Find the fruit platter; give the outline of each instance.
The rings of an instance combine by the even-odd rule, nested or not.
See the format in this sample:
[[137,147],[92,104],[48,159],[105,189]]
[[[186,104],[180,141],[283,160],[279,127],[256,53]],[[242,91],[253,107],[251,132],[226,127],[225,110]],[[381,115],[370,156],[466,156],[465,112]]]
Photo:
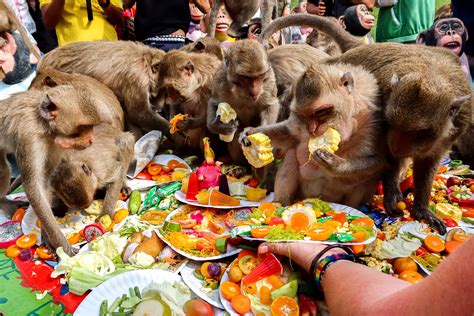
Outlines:
[[294,204],[288,207],[282,207],[275,203],[264,203],[248,212],[248,216],[240,219],[230,231],[231,237],[239,236],[249,240],[268,241],[274,242],[287,241],[310,242],[332,244],[348,244],[356,245],[369,244],[375,240],[375,227],[372,219],[358,210],[342,205],[324,202],[318,199],[310,199]]
[[229,241],[229,234],[227,226],[225,224],[225,213],[220,210],[207,208],[204,209],[188,205],[183,206],[179,209],[170,213],[162,227],[158,232],[161,239],[175,251],[188,258],[199,261],[219,259],[237,254],[240,250]]

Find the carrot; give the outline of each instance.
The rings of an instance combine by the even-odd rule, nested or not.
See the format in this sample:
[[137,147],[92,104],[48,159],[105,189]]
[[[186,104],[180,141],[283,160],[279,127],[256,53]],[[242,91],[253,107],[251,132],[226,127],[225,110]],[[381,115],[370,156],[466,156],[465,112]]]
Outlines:
[[265,305],[270,305],[271,303],[271,294],[270,289],[266,286],[262,286],[260,289],[260,302]]
[[462,241],[452,240],[447,242],[446,241],[445,247],[445,251],[449,254],[453,253],[458,247],[462,245]]
[[223,281],[220,286],[222,294],[223,295],[225,299],[230,300],[235,297],[235,296],[240,295],[240,287],[236,284],[232,282],[228,281]]
[[467,210],[463,212],[462,215],[463,217],[474,218],[474,210]]
[[241,294],[239,294],[232,298],[231,303],[232,306],[235,311],[240,314],[243,315],[251,310],[251,306],[250,299],[245,296]]
[[445,245],[443,239],[435,235],[430,235],[426,237],[424,241],[424,245],[430,252],[439,253],[441,252],[445,249]]

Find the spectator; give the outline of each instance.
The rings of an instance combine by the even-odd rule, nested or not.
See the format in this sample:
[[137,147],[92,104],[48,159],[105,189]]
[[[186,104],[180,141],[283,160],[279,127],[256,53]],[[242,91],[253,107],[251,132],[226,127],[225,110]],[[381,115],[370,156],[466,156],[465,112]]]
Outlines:
[[152,47],[155,47],[167,51],[174,49],[178,49],[185,45],[186,34],[190,25],[191,20],[191,16],[189,4],[194,3],[203,13],[208,13],[210,9],[209,2],[206,0],[151,0],[124,0],[124,8],[131,8],[136,2],[136,15],[134,21],[136,39]]
[[117,40],[117,34],[114,28],[115,26],[119,28],[123,27],[123,14],[122,5],[120,0],[40,0],[40,5],[43,15],[45,25],[47,29],[51,29],[55,28],[58,40],[60,46],[75,42],[94,40]]
[[334,1],[332,0],[308,0],[307,7],[307,11],[309,14],[313,14],[321,16],[333,16],[334,5]]
[[[415,284],[411,284],[363,265],[348,261],[352,256],[345,255],[345,251],[339,248],[330,249],[321,258],[315,262],[314,271],[318,272],[324,262],[332,262],[318,279],[321,283],[330,314],[335,315],[471,315],[474,310],[474,301],[471,296],[474,291],[474,270],[471,265],[474,254],[474,238],[469,238],[463,245],[450,255],[434,270],[430,276]],[[265,243],[259,246],[259,255],[270,252],[288,257],[308,272],[312,272],[312,262],[317,254],[324,250],[327,246],[301,243]],[[345,256],[344,260],[340,260],[341,256]],[[311,276],[316,279],[316,274]]]
[[433,23],[435,11],[435,0],[377,0],[383,7],[380,8],[376,29],[376,42],[388,42],[411,43],[415,43],[417,37],[420,32],[430,27]]
[[191,42],[193,42],[205,36],[206,36],[206,32],[204,22],[205,13],[199,10],[199,8],[193,3],[189,3],[190,10],[191,16],[191,20],[190,25],[188,31],[186,35],[186,39]]
[[376,0],[334,0],[334,8],[333,13],[336,18],[338,18],[343,15],[347,9],[348,8],[355,5],[364,4],[367,8],[368,10],[372,10],[375,5]]

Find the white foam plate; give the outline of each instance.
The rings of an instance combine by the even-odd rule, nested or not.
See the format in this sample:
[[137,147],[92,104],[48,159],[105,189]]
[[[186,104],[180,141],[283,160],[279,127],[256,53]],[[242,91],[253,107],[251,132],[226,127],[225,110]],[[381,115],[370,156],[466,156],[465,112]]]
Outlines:
[[[166,240],[159,230],[155,230],[160,238],[171,248],[178,253],[187,258],[197,261],[204,261],[217,260],[223,258],[224,258],[237,254],[242,250],[234,246],[229,244],[227,246],[227,253],[215,256],[205,257],[201,257],[192,255],[175,247],[170,243]],[[183,210],[177,209],[169,214],[165,220],[166,221],[170,221],[171,218],[177,213],[182,211]]]
[[218,209],[233,209],[237,208],[254,207],[258,207],[261,203],[268,202],[272,202],[274,199],[274,193],[272,192],[266,196],[266,198],[258,202],[252,202],[245,200],[240,200],[240,205],[238,206],[215,206],[207,204],[200,204],[196,201],[187,200],[186,198],[186,194],[179,190],[175,192],[175,195],[176,199],[183,203],[184,203],[195,206],[202,207],[210,207]]
[[224,309],[224,308],[219,298],[219,290],[217,289],[212,291],[208,293],[203,291],[203,280],[200,280],[194,276],[194,270],[201,266],[202,262],[189,261],[186,265],[181,271],[181,275],[185,284],[199,297],[207,302],[212,305],[219,308]]
[[[369,244],[375,241],[376,237],[376,230],[373,226],[373,233],[374,233],[372,237],[363,242],[355,243],[357,242],[350,242],[346,243],[330,241],[324,241],[302,240],[272,240],[272,242],[293,242],[306,243],[325,244],[354,245],[364,245]],[[348,206],[335,203],[330,203],[334,210],[340,212],[345,213],[349,215],[364,217],[369,217],[362,212],[358,210]],[[266,238],[254,238],[250,236],[242,236],[242,238],[249,240],[266,241]]]
[[[400,228],[399,233],[399,234],[407,232],[412,234],[419,238],[424,239],[426,238],[428,234],[435,234],[445,239],[445,235],[441,235],[436,233],[432,233],[427,224],[418,222],[416,221],[412,221],[414,222],[409,222],[405,224]],[[468,227],[462,226],[460,227],[448,227],[447,230],[448,232],[453,229],[460,228],[467,232],[466,233],[470,234],[474,234],[474,228],[472,227]]]
[[161,270],[152,270],[139,270],[126,272],[110,279],[95,288],[84,300],[75,311],[74,316],[88,316],[99,315],[100,307],[103,300],[107,299],[110,306],[115,299],[121,295],[129,293],[129,288],[137,286],[141,291],[153,281],[160,284],[164,281],[177,282],[182,282],[181,277],[176,274]]

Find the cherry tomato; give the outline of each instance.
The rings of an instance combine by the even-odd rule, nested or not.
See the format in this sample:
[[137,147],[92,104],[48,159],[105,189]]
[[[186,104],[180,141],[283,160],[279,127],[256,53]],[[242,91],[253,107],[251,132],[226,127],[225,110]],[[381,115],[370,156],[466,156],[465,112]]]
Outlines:
[[147,180],[152,180],[151,176],[147,171],[143,171],[141,172],[135,177],[136,179]]
[[147,170],[150,175],[153,176],[160,174],[160,173],[162,170],[162,166],[160,165],[154,165],[150,167]]
[[456,221],[451,218],[443,218],[443,220],[446,226],[449,227],[457,227],[458,225],[458,223]]
[[284,224],[284,220],[282,218],[278,217],[271,217],[269,224],[270,226],[274,226],[280,224]]
[[416,255],[417,256],[422,257],[429,254],[429,253],[425,248],[421,246],[421,247],[418,248],[415,253]]

